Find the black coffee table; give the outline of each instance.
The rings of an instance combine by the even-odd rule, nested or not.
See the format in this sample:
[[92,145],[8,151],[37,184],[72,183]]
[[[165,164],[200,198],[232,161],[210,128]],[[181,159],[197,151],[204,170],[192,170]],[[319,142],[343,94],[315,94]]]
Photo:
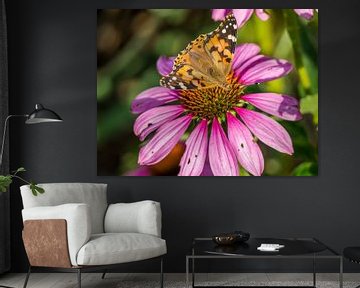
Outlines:
[[[315,238],[286,238],[281,239],[269,238],[251,238],[245,243],[226,246],[221,246],[217,245],[209,238],[195,238],[192,245],[191,254],[186,256],[186,287],[189,287],[189,273],[191,265],[192,282],[190,287],[210,287],[208,286],[201,286],[195,285],[195,260],[206,259],[233,259],[237,258],[242,259],[306,259],[312,259],[313,269],[313,285],[309,286],[290,286],[293,287],[316,287],[316,259],[334,259],[339,261],[339,287],[343,288],[343,260],[342,255],[338,254],[337,252]],[[286,246],[277,252],[263,252],[256,249],[263,243],[280,244]],[[220,286],[223,287],[257,287],[255,286]],[[213,287],[217,286],[209,286]]]

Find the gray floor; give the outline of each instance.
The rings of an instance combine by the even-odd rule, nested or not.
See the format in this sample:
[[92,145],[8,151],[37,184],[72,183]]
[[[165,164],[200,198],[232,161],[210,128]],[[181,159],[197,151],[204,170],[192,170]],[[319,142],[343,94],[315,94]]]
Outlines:
[[[211,273],[213,274],[199,274],[197,280],[199,284],[208,285],[256,285],[260,286],[275,285],[311,285],[312,281],[312,274],[299,274],[277,273],[267,274],[263,273],[221,274]],[[82,288],[89,288],[101,287],[108,288],[137,288],[158,287],[159,279],[158,274],[134,274],[112,273],[107,274],[106,279],[102,280],[100,273],[84,273],[82,277]],[[76,288],[76,274],[64,273],[33,273],[30,278],[28,288]],[[319,273],[317,276],[317,287],[331,288],[339,287],[338,274],[326,273]],[[0,285],[10,286],[16,288],[21,288],[24,282],[25,274],[11,274],[0,275]],[[165,288],[185,288],[185,274],[165,274]],[[350,273],[352,274],[344,274],[344,288],[353,288],[360,284],[360,274]]]

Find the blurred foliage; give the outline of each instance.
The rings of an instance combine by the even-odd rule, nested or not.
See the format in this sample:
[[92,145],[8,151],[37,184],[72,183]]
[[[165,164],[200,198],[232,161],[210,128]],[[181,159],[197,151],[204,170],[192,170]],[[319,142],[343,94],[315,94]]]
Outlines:
[[[156,70],[156,60],[161,55],[174,56],[200,34],[210,32],[219,25],[211,19],[211,10],[162,9],[146,10],[130,10],[108,9],[98,11],[97,40],[97,93],[98,111],[97,130],[98,152],[98,175],[122,175],[137,168],[137,156],[141,144],[133,132],[133,124],[136,116],[130,113],[130,103],[142,90],[159,85],[160,76]],[[318,144],[318,65],[317,61],[318,41],[318,17],[316,12],[314,19],[307,21],[299,17],[290,9],[266,10],[271,16],[269,20],[264,22],[253,16],[238,32],[238,43],[253,42],[260,46],[263,54],[288,60],[294,64],[294,70],[287,77],[249,87],[246,92],[274,92],[292,95],[300,100],[301,111],[304,115],[304,119],[298,122],[279,121],[291,135],[294,145],[295,155],[289,156],[278,152],[260,143],[265,159],[265,175],[278,176],[288,175],[301,176],[317,175]],[[177,175],[173,168],[166,171],[164,164],[170,161],[166,159],[159,167],[153,167],[154,175]],[[240,175],[247,177],[248,173],[240,168]]]
[[26,168],[21,167],[7,175],[0,175],[0,192],[6,192],[9,188],[13,181],[13,179],[17,179],[24,183],[29,185],[30,190],[31,190],[33,195],[36,196],[39,194],[42,194],[46,191],[41,187],[37,186],[36,182],[30,181],[30,182],[26,180],[18,175],[20,173],[26,172]]

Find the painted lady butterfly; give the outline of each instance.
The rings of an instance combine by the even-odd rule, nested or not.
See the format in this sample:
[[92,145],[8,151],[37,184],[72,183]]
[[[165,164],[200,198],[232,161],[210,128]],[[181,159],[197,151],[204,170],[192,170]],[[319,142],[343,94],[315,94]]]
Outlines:
[[231,65],[236,44],[237,38],[237,31],[236,20],[232,14],[229,14],[221,24],[213,31],[207,34],[203,34],[188,44],[186,48],[178,54],[174,62],[173,69],[171,73],[160,80],[160,85],[172,89],[198,89],[219,86],[227,90],[229,86],[226,78],[231,69]]

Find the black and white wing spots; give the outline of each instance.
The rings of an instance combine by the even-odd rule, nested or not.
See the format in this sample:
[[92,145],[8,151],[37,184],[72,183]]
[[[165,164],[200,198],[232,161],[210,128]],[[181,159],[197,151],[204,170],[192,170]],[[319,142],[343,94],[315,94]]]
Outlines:
[[176,75],[177,73],[177,69],[173,69],[173,71],[167,76],[161,78],[160,81],[160,85],[164,87],[167,87],[173,90],[178,89],[184,90],[197,88],[192,84],[183,82],[183,79]]

